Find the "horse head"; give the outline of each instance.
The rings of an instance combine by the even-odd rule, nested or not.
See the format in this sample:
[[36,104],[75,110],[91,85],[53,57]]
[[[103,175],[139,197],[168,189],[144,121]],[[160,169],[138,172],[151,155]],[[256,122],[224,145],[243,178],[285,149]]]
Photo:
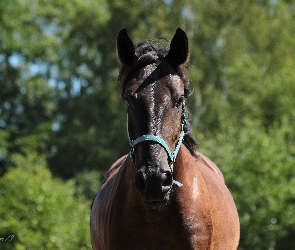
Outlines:
[[161,39],[141,43],[135,46],[124,28],[118,33],[117,40],[117,50],[119,59],[122,65],[118,80],[119,83],[122,87],[122,97],[128,102],[128,123],[127,127],[130,144],[132,148],[131,155],[135,169],[135,187],[139,191],[144,202],[152,205],[165,203],[169,200],[169,196],[173,182],[173,163],[177,155],[177,152],[184,137],[185,143],[190,144],[192,152],[196,143],[189,135],[188,123],[185,118],[185,100],[189,93],[189,83],[186,78],[184,70],[189,55],[188,40],[184,31],[178,28],[170,44],[165,40]]

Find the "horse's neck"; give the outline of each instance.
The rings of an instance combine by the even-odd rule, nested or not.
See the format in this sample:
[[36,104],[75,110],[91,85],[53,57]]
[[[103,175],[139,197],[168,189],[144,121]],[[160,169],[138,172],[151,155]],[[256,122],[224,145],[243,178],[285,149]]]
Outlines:
[[184,185],[181,187],[174,185],[171,194],[171,202],[159,209],[154,209],[145,205],[142,201],[140,194],[136,189],[134,184],[135,170],[131,158],[127,157],[120,169],[117,175],[118,180],[114,192],[118,194],[122,198],[124,195],[124,204],[120,204],[126,207],[126,211],[132,211],[135,213],[145,214],[145,218],[148,220],[160,219],[166,217],[168,212],[172,217],[174,212],[178,215],[179,211],[179,207],[186,203],[195,202],[200,193],[199,186],[202,181],[202,177],[196,166],[199,159],[197,159],[199,155],[192,156],[185,146],[182,145],[179,151],[174,167],[174,171],[173,175],[175,179]]
[[[204,186],[201,174],[198,174],[198,170],[196,166],[196,160],[189,152],[184,145],[182,146],[177,157],[179,159],[175,162],[174,171],[174,178],[183,184],[183,187],[173,186],[171,193],[171,201],[161,208],[156,208],[148,207],[142,201],[139,192],[135,189],[134,180],[135,171],[133,167],[131,159],[127,159],[118,173],[120,178],[117,188],[117,197],[114,207],[119,208],[121,212],[115,219],[118,223],[126,228],[134,229],[133,234],[139,237],[144,237],[139,233],[144,232],[152,238],[156,236],[160,231],[164,238],[169,238],[169,235],[177,235],[181,244],[189,249],[193,241],[187,236],[186,232],[192,232],[195,236],[194,241],[203,242],[207,247],[210,236],[208,229],[212,224],[209,213],[203,211],[208,211],[208,198],[207,189],[203,190],[199,187]],[[120,215],[124,212],[124,216]]]
[[[180,149],[178,154],[177,159],[174,165],[174,174],[173,172],[174,179],[178,181],[184,185],[184,187],[173,186],[172,195],[172,203],[178,202],[178,199],[175,199],[175,195],[177,196],[179,191],[195,185],[194,189],[198,189],[199,180],[196,180],[201,177],[198,174],[197,161],[204,161],[203,155],[197,153],[193,156],[183,144]],[[149,213],[151,209],[147,208],[143,203],[139,193],[136,189],[134,183],[135,171],[131,157],[127,156],[124,160],[124,162],[120,162],[121,166],[116,176],[117,181],[115,186],[113,192],[125,196],[125,205],[132,206],[127,209],[144,209]],[[170,203],[163,207],[162,209],[168,209]],[[156,209],[152,210],[152,214],[155,214]],[[184,196],[187,197],[187,195]]]

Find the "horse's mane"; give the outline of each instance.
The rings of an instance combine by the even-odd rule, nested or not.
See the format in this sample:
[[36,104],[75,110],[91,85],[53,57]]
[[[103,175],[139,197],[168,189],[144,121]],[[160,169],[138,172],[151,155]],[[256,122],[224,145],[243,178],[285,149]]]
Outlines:
[[[168,53],[170,48],[170,41],[164,38],[160,38],[158,39],[154,39],[142,42],[136,45],[135,48],[136,59],[135,63],[131,66],[123,64],[120,70],[117,80],[117,85],[121,87],[121,95],[124,99],[124,94],[126,86],[128,81],[135,72],[143,67],[148,65],[152,63],[158,63],[165,59],[165,57]],[[198,142],[194,139],[188,118],[189,114],[186,108],[186,113],[187,123],[184,127],[185,136],[183,142],[193,156],[194,155],[199,145]],[[187,64],[179,65],[174,65],[170,63],[173,68],[174,68],[184,84],[184,88],[185,98],[191,94],[190,84],[187,78],[185,69],[187,66]]]

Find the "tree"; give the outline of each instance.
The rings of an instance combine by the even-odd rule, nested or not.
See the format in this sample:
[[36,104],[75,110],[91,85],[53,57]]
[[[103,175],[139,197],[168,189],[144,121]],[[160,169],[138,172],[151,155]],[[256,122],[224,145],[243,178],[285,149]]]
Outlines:
[[46,160],[42,156],[31,153],[26,156],[18,154],[14,154],[12,159],[17,168],[10,169],[5,175],[0,178],[0,214],[1,220],[0,231],[0,235],[6,239],[10,237],[7,241],[0,242],[2,249],[90,249],[89,220],[89,207],[81,198],[75,196],[75,186],[73,181],[64,182],[53,178],[50,172],[46,167]]
[[42,46],[48,46],[42,42],[48,41],[48,36],[38,33],[38,25],[35,23],[30,23],[30,15],[33,10],[28,3],[21,1],[7,1],[3,0],[0,5],[1,12],[0,31],[1,35],[0,40],[0,86],[1,90],[0,99],[0,128],[6,136],[0,139],[6,147],[1,149],[0,160],[0,174],[5,173],[10,165],[14,164],[11,159],[11,155],[16,152],[22,153],[24,149],[30,148],[40,153],[48,153],[48,142],[56,104],[54,100],[56,92],[46,81],[42,74],[42,65],[36,64],[41,62],[38,57],[42,52]]

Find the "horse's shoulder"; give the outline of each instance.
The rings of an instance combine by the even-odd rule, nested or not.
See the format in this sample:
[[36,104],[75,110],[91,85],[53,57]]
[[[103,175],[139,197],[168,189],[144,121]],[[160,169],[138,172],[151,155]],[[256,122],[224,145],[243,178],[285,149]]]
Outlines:
[[201,153],[199,152],[195,152],[194,157],[196,160],[198,162],[204,165],[220,178],[223,182],[224,180],[224,178],[222,173],[218,167],[217,167],[215,163],[214,163],[207,157]]
[[101,185],[101,187],[113,176],[117,173],[125,161],[128,156],[129,155],[125,155],[123,156],[114,162],[107,172],[105,176]]
[[124,156],[123,156],[114,162],[107,172],[102,182],[98,192],[94,198],[92,202],[91,207],[91,209],[95,201],[95,199],[98,195],[98,194],[102,189],[108,182],[119,170],[123,164],[127,157],[127,155],[126,155]]
[[205,185],[204,187],[209,191],[207,196],[209,203],[209,208],[211,221],[213,224],[214,229],[212,233],[212,247],[215,249],[219,249],[222,245],[222,249],[232,249],[236,249],[239,241],[239,220],[236,207],[233,199],[231,195],[229,190],[226,185],[222,174],[218,167],[208,158],[201,153],[197,152],[195,157],[204,181]]

